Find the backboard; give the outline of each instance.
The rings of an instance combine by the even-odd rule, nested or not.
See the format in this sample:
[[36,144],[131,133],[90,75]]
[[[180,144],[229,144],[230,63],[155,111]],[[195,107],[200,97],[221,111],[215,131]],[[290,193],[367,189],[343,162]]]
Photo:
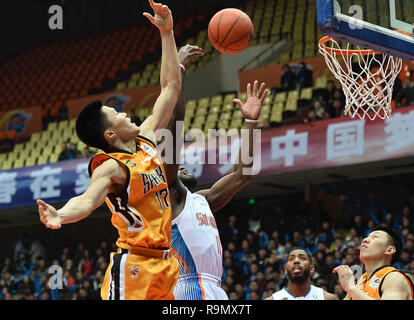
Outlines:
[[317,21],[322,33],[338,40],[344,40],[352,44],[365,48],[402,58],[403,60],[414,61],[414,0],[317,0]]

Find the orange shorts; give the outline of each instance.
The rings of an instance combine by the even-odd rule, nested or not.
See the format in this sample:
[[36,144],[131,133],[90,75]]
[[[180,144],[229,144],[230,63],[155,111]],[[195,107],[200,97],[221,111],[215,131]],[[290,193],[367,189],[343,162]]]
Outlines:
[[125,250],[114,252],[110,253],[110,263],[107,269],[101,289],[101,298],[104,300],[174,300],[173,291],[179,275],[179,264],[175,257],[171,254],[169,258],[165,260],[158,258],[145,257],[141,255],[132,254]]

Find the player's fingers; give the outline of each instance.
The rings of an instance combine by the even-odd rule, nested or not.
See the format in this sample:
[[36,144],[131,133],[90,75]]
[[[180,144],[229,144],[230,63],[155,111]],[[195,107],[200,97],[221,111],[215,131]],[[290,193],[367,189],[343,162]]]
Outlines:
[[151,23],[155,24],[155,20],[153,16],[146,12],[144,12],[143,15],[149,19]]
[[260,100],[262,104],[269,93],[269,91],[267,88],[263,93],[260,99]]
[[265,87],[265,83],[263,82],[262,82],[257,93],[257,97],[261,97],[263,93],[263,91]]
[[40,208],[44,210],[47,209],[47,204],[43,201],[39,199],[36,201],[36,202]]
[[240,107],[242,107],[243,104],[241,100],[237,99],[233,99],[234,104],[235,103]]
[[149,5],[152,6],[150,7],[154,9],[155,5],[156,5],[153,0],[149,0]]
[[205,54],[202,52],[194,52],[190,54],[191,57],[198,56],[202,56]]
[[247,86],[247,97],[251,97],[252,96],[251,87],[251,83],[248,83]]
[[258,82],[256,79],[254,82],[253,89],[253,93],[252,93],[255,98],[257,95],[258,86]]

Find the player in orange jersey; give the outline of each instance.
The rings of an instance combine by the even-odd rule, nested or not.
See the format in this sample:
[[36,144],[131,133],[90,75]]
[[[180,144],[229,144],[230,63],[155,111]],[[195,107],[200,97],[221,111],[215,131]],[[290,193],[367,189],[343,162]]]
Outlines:
[[153,108],[153,114],[146,119],[140,127],[131,122],[125,113],[118,113],[112,108],[103,105],[99,102],[91,103],[82,110],[77,119],[76,130],[79,137],[85,144],[105,151],[92,158],[89,167],[91,182],[87,190],[81,195],[73,198],[58,210],[38,199],[40,220],[49,228],[60,229],[62,224],[73,223],[85,218],[105,201],[112,213],[111,223],[117,228],[119,235],[117,242],[118,251],[110,254],[110,261],[101,290],[102,299],[122,300],[155,299],[174,299],[173,290],[177,280],[179,271],[178,262],[170,253],[171,223],[172,216],[167,182],[163,165],[155,144],[155,131],[168,125],[181,89],[181,71],[173,31],[173,20],[171,12],[167,6],[148,1],[154,12],[154,17],[148,13],[143,13],[159,30],[161,35],[162,51],[160,83],[161,91]]
[[392,266],[398,259],[400,255],[402,246],[401,240],[398,234],[392,229],[388,227],[382,226],[376,228],[363,240],[360,253],[360,259],[364,264],[366,271],[361,277],[356,285],[353,274],[349,266],[343,265],[337,267],[332,271],[338,274],[340,283],[342,287],[347,293],[345,300],[414,300],[413,284],[409,277],[399,270]]

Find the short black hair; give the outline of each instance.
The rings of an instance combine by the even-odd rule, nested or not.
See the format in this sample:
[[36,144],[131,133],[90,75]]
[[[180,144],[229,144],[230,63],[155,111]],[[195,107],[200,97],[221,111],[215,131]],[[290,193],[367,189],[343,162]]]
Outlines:
[[389,245],[393,246],[396,248],[396,252],[393,254],[391,263],[392,265],[396,263],[400,257],[402,249],[402,243],[401,238],[397,232],[393,229],[389,227],[385,226],[378,226],[373,229],[372,232],[377,231],[383,231],[387,233],[389,237]]
[[108,120],[106,115],[102,111],[103,103],[100,101],[95,101],[88,104],[80,113],[77,118],[76,123],[76,132],[80,140],[87,145],[96,148],[98,148],[106,152],[110,147],[103,134],[105,129],[110,126],[110,122]]
[[290,253],[296,250],[300,250],[304,251],[307,255],[307,256],[311,264],[312,262],[312,256],[310,252],[304,248],[298,247],[295,247],[291,248],[288,254],[289,257]]

